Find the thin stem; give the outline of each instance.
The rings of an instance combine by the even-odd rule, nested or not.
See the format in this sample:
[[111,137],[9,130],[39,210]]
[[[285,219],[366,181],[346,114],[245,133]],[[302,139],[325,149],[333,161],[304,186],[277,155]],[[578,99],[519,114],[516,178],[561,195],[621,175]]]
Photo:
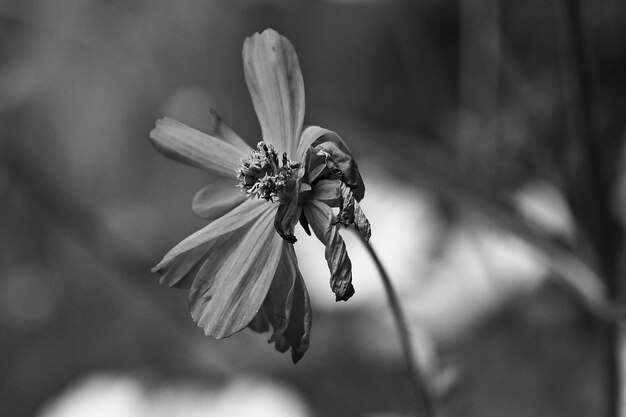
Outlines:
[[407,372],[412,385],[415,400],[416,416],[434,417],[434,411],[432,402],[426,385],[424,376],[420,373],[420,369],[415,356],[406,319],[399,302],[397,295],[389,277],[384,267],[370,243],[361,237],[361,239],[369,253],[373,259],[379,272],[386,292],[393,316],[397,326],[403,351],[407,365]]
[[[613,301],[621,299],[621,290],[618,277],[619,229],[613,216],[610,205],[611,197],[611,178],[606,174],[602,144],[594,128],[594,113],[595,107],[592,82],[584,39],[583,17],[580,0],[560,0],[555,3],[558,30],[560,70],[564,102],[568,120],[569,135],[577,141],[571,145],[583,155],[583,159],[572,165],[572,188],[576,190],[574,202],[583,226],[587,226],[589,235],[595,247],[599,265],[610,297]],[[600,324],[605,339],[606,349],[606,367],[607,417],[616,417],[620,415],[621,388],[621,361],[619,341],[620,331],[619,322]]]

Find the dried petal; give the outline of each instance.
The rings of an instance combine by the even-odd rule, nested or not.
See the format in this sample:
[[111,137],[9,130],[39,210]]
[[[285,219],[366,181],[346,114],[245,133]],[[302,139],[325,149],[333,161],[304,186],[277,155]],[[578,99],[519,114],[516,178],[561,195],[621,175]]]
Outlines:
[[[363,198],[365,189],[361,176],[356,163],[346,147],[342,149],[341,143],[337,143],[332,141],[327,141],[317,144],[313,149],[317,152],[322,151],[330,155],[330,159],[327,163],[335,166],[342,174],[342,180],[351,188],[355,198],[359,201]],[[332,170],[333,166],[329,166]]]
[[325,141],[343,142],[340,136],[336,133],[330,130],[317,126],[307,126],[303,131],[301,135],[296,156],[302,158],[308,148],[312,147],[314,143]]
[[280,204],[275,217],[274,225],[278,234],[289,243],[295,243],[297,240],[294,234],[294,229],[300,217],[301,209],[298,204],[298,194],[294,191],[297,186],[295,180],[280,196]]
[[341,203],[339,217],[339,222],[343,224],[347,227],[352,225],[361,235],[365,241],[369,241],[371,234],[371,227],[369,222],[349,188],[341,182],[340,186],[341,194]]
[[331,288],[335,294],[337,302],[341,300],[346,301],[354,294],[354,289],[352,285],[351,261],[348,257],[345,244],[338,231],[339,227],[333,220],[332,208],[322,203],[312,200],[304,209],[305,214],[310,223],[312,229],[320,241],[325,244],[325,255],[329,269],[331,273],[330,284]]

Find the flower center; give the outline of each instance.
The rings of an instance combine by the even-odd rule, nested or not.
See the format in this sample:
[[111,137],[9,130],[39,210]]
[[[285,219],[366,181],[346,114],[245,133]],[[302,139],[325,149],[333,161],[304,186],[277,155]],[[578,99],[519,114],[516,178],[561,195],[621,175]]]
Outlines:
[[273,202],[294,178],[294,174],[300,166],[300,164],[289,160],[285,152],[280,159],[272,144],[271,146],[262,141],[257,144],[257,150],[251,150],[247,156],[242,159],[240,167],[236,171],[240,187],[245,190],[248,196],[255,196]]

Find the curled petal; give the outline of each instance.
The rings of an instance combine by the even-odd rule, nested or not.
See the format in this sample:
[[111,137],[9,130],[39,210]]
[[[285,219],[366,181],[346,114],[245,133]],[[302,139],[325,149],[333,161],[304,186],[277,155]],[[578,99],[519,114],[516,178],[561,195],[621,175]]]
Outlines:
[[209,134],[219,138],[245,153],[249,152],[250,146],[235,132],[229,127],[213,109],[209,109],[209,120],[211,124]]
[[294,191],[298,185],[295,181],[287,187],[290,189],[280,194],[280,204],[276,214],[274,223],[277,233],[288,242],[293,244],[297,240],[294,234],[294,228],[300,217],[301,209],[298,204],[298,193]]
[[314,184],[322,178],[329,178],[333,175],[327,166],[326,162],[329,156],[323,152],[316,152],[310,147],[305,150],[305,153],[303,159],[305,173],[304,174],[303,181],[309,184]]
[[197,192],[192,203],[192,209],[196,215],[204,219],[211,221],[223,216],[242,203],[246,200],[246,195],[242,192],[240,188],[236,187],[234,179],[227,180],[219,177],[212,182]]
[[352,190],[352,192],[357,201],[359,201],[363,198],[365,190],[364,184],[356,163],[347,148],[343,142],[326,141],[318,144],[314,147],[314,151],[322,151],[328,154],[330,157],[326,164],[333,164],[333,167],[341,171],[342,179]]
[[318,143],[324,141],[331,141],[340,143],[344,142],[338,134],[330,130],[317,126],[307,126],[303,131],[300,138],[296,154],[299,158],[303,158],[305,153],[308,148],[313,146],[314,143]]
[[303,81],[296,53],[290,42],[272,29],[268,29],[261,33],[257,33],[245,40],[243,48],[244,73],[255,110],[261,126],[263,139],[266,143],[273,144],[279,153],[285,152],[289,155],[293,155],[296,148],[302,127],[305,107]]
[[358,231],[366,242],[371,238],[371,227],[369,221],[366,217],[359,204],[355,199],[349,187],[348,187],[343,183],[340,184],[341,196],[341,200],[339,217],[339,221],[347,227],[351,225]]
[[244,155],[244,152],[217,138],[206,134],[167,117],[157,120],[155,128],[149,133],[155,148],[168,157],[217,174],[232,176],[241,159]]
[[204,329],[205,334],[218,338],[227,337],[245,328],[253,320],[266,297],[279,263],[283,249],[282,239],[274,232],[272,223],[273,210],[268,210],[260,215],[250,226],[241,228],[218,239],[213,247],[210,255],[199,270],[190,290],[189,297],[191,316],[198,326]]
[[341,300],[346,301],[355,293],[352,284],[351,262],[348,256],[345,244],[339,233],[339,228],[337,224],[333,224],[333,216],[332,209],[328,206],[324,204],[313,200],[304,209],[305,215],[309,221],[312,229],[320,241],[325,244],[325,255],[331,274],[330,282],[331,288],[335,294],[337,302]]

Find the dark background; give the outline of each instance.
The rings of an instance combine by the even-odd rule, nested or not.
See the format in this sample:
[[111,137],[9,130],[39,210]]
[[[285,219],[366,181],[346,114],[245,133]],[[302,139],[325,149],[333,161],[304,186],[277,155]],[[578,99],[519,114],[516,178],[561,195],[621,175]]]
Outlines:
[[[270,26],[289,38],[297,51],[306,86],[306,122],[336,130],[351,146],[368,188],[363,206],[373,225],[372,243],[389,269],[408,314],[418,355],[444,416],[600,416],[607,408],[607,339],[596,319],[584,308],[603,281],[611,297],[618,300],[624,196],[623,148],[626,101],[626,4],[621,1],[403,1],[399,0],[69,1],[0,1],[0,414],[4,416],[249,415],[392,416],[408,414],[411,402],[404,364],[382,287],[357,240],[346,237],[355,268],[356,296],[347,303],[334,304],[319,243],[296,243],[301,266],[313,299],[314,320],[311,349],[298,366],[264,342],[267,336],[244,331],[222,342],[207,338],[189,320],[185,292],[161,287],[149,270],[170,247],[203,225],[190,211],[192,195],[208,181],[205,173],[168,160],[153,150],[147,136],[157,118],[166,114],[199,129],[207,126],[207,109],[212,106],[251,145],[261,133],[243,79],[241,48],[245,37]],[[565,4],[579,4],[580,26],[574,25]]]

